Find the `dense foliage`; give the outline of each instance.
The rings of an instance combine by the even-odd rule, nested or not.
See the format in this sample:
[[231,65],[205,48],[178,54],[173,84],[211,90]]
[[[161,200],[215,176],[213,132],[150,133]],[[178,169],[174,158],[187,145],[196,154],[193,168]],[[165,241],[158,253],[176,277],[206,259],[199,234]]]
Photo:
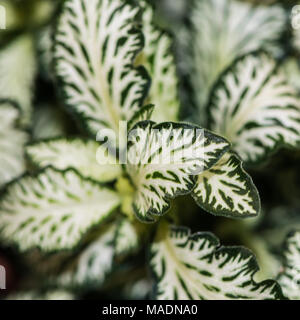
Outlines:
[[300,299],[300,186],[299,182],[300,136],[300,10],[295,1],[189,0],[166,0],[156,1],[136,0],[9,0],[0,2],[6,13],[6,29],[0,32],[0,262],[8,271],[6,299],[66,299],[79,298],[148,299]]

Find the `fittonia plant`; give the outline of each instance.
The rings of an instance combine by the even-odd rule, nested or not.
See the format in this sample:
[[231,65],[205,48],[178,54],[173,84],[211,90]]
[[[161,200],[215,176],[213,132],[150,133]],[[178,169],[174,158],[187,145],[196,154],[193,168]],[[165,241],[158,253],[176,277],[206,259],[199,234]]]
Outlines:
[[[259,216],[261,207],[258,192],[251,178],[243,168],[243,162],[254,167],[269,158],[280,147],[298,148],[300,140],[300,101],[296,91],[279,68],[276,60],[281,53],[278,36],[286,26],[284,9],[278,6],[254,6],[230,0],[197,1],[191,12],[192,30],[183,32],[192,36],[184,65],[190,70],[192,83],[199,109],[188,122],[180,116],[185,107],[179,100],[179,80],[172,48],[172,38],[157,26],[152,7],[144,1],[106,0],[66,0],[61,3],[54,25],[44,23],[15,37],[0,51],[1,123],[1,170],[0,227],[2,244],[17,248],[24,258],[39,275],[48,279],[37,288],[31,288],[26,296],[37,297],[40,290],[50,290],[43,298],[62,295],[66,289],[74,294],[91,290],[109,290],[115,274],[122,279],[122,288],[130,298],[127,288],[133,284],[121,273],[139,267],[134,285],[144,284],[145,294],[158,299],[269,299],[300,298],[294,274],[299,273],[299,238],[297,232],[289,240],[286,266],[278,278],[257,282],[253,279],[259,268],[254,254],[244,247],[222,246],[218,238],[203,227],[204,212],[218,217],[206,217],[210,221],[248,218]],[[57,104],[64,105],[80,131],[74,136],[67,135],[62,121],[51,108],[54,98],[42,102],[48,106],[32,113],[33,84],[39,64],[45,82],[54,84],[59,97]],[[144,271],[150,268],[155,289],[150,294],[148,289],[150,276]],[[140,262],[141,253],[147,252],[148,259]],[[196,124],[206,124],[204,129]]]

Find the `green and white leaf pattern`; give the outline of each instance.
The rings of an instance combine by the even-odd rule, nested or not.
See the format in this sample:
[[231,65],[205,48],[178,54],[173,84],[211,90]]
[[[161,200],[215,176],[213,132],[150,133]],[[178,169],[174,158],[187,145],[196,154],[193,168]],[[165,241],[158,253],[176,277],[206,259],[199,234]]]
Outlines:
[[33,164],[40,168],[43,168],[50,165],[56,168],[63,170],[71,167],[77,170],[83,177],[91,178],[100,182],[107,182],[117,179],[121,174],[121,165],[115,164],[116,160],[113,156],[108,154],[101,164],[97,160],[97,156],[105,153],[102,147],[96,141],[77,138],[57,138],[38,142],[28,146],[26,149],[26,154]]
[[188,42],[189,48],[192,42],[192,53],[193,59],[185,59],[191,62],[189,67],[200,115],[200,122],[205,118],[205,107],[208,101],[210,90],[220,74],[239,56],[262,48],[269,51],[276,51],[276,42],[280,37],[284,29],[286,21],[286,16],[284,10],[278,5],[268,6],[261,5],[255,6],[248,3],[234,0],[197,0],[194,7],[191,11],[192,17],[192,25],[193,31]]
[[16,127],[19,117],[19,111],[16,106],[12,102],[6,101],[0,101],[0,124],[1,122],[0,131],[0,188],[6,183],[22,174],[26,169],[26,164],[24,154],[24,149],[25,145],[28,141],[29,137],[26,132]]
[[0,51],[0,99],[9,99],[17,102],[21,110],[21,124],[25,126],[29,126],[32,114],[32,101],[33,85],[36,73],[36,66],[34,46],[32,37],[26,34],[20,36],[11,42]]
[[70,249],[77,245],[84,233],[93,226],[102,223],[118,206],[120,201],[118,195],[112,191],[91,180],[84,179],[75,171],[70,169],[63,172],[49,167],[35,176],[26,175],[18,180],[7,186],[6,192],[0,197],[0,233],[3,240],[17,244],[19,249],[23,251],[34,247],[38,247],[44,251],[56,251],[66,249]]
[[137,228],[134,223],[124,218],[119,223],[117,227],[115,241],[115,255],[118,256],[122,256],[130,253],[134,253],[139,248],[141,244],[140,240],[140,236],[138,232]]
[[282,288],[284,295],[290,299],[296,300],[300,300],[300,231],[298,231],[290,234],[286,242],[285,259],[283,270],[279,276],[278,281]]
[[254,255],[249,251],[241,247],[219,247],[219,240],[213,235],[209,233],[201,233],[191,234],[190,229],[178,227],[168,228],[164,225],[160,229],[155,241],[151,247],[151,257],[150,264],[156,279],[156,298],[162,300],[216,300],[239,299],[279,299],[283,297],[279,286],[275,281],[269,280],[259,283],[253,282],[253,275],[257,272],[258,268]]
[[143,106],[134,116],[129,122],[128,127],[130,131],[138,122],[150,120],[152,117],[153,112],[155,108],[155,106],[151,104],[149,105]]
[[95,136],[100,129],[108,128],[118,132],[120,120],[129,121],[142,105],[147,93],[149,85],[149,77],[143,67],[133,68],[133,62],[137,54],[143,48],[143,35],[135,26],[139,8],[120,0],[68,0],[64,2],[63,11],[58,23],[55,38],[54,58],[56,75],[61,83],[66,103],[90,134]]
[[177,121],[180,107],[178,95],[178,78],[177,78],[175,61],[171,48],[172,44],[171,37],[154,25],[153,9],[145,1],[141,1],[140,5],[142,6],[143,12],[142,20],[143,24],[143,33],[145,37],[145,46],[137,61],[145,66],[151,77],[151,88],[149,93],[148,100],[155,105],[155,108],[151,119],[156,122]]
[[190,193],[194,186],[195,182],[195,175],[212,167],[229,148],[229,144],[226,140],[198,127],[189,124],[163,123],[157,125],[153,122],[147,121],[145,122],[140,122],[129,134],[128,160],[127,171],[136,190],[133,207],[138,218],[145,222],[154,222],[154,216],[159,216],[165,213],[170,207],[169,200],[179,195]]
[[300,144],[300,101],[296,94],[295,90],[289,85],[283,73],[278,69],[275,61],[267,53],[259,52],[260,53],[249,54],[239,59],[223,74],[213,90],[209,106],[210,122],[210,129],[224,136],[232,143],[235,150],[246,163],[256,163],[263,160],[281,146],[285,146],[294,147]]
[[109,226],[104,226],[103,230],[97,238],[86,246],[75,258],[70,260],[70,265],[66,264],[66,269],[62,271],[58,278],[53,280],[63,287],[72,288],[81,288],[86,287],[91,288],[91,286],[98,288],[105,280],[107,276],[111,271],[113,266],[114,250],[113,242],[116,228],[114,224]]
[[257,190],[250,177],[244,170],[240,159],[232,153],[226,153],[219,161],[219,162],[210,169],[204,172],[198,176],[195,189],[193,190],[192,195],[200,207],[212,214],[231,217],[243,217],[241,218],[256,216],[260,211],[260,200]]

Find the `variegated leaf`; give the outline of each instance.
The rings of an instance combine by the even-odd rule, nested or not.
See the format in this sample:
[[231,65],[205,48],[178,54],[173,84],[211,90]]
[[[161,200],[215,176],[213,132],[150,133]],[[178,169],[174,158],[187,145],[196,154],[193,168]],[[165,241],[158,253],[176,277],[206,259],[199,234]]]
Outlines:
[[7,186],[6,192],[0,197],[0,234],[4,241],[15,243],[23,251],[31,248],[38,247],[44,251],[54,251],[73,248],[81,239],[84,233],[88,231],[92,226],[97,225],[104,221],[119,205],[119,198],[117,194],[109,189],[103,187],[94,181],[82,178],[76,171],[70,169],[62,172],[49,167],[35,176],[26,175],[13,183]]
[[155,106],[151,104],[149,105],[144,106],[137,112],[136,112],[134,116],[130,121],[127,128],[132,129],[138,122],[150,120],[154,111],[155,107]]
[[132,222],[127,219],[122,219],[119,224],[116,231],[115,244],[115,255],[118,256],[123,256],[127,254],[135,252],[139,248],[141,244],[140,239],[140,235],[137,227],[135,223],[136,222]]
[[220,74],[238,57],[246,53],[260,49],[264,49],[272,51],[277,48],[275,43],[280,37],[284,29],[286,21],[286,16],[284,11],[279,5],[269,6],[260,5],[254,6],[248,3],[234,0],[197,0],[192,11],[192,17],[191,18],[193,31],[188,42],[188,45],[192,44],[192,53],[193,59],[186,61],[191,61],[190,66],[190,72],[200,114],[200,122],[206,117],[205,107],[208,101],[210,90]]
[[246,55],[237,60],[222,76],[212,92],[209,108],[210,122],[210,127],[213,131],[226,137],[233,145],[233,147],[245,162],[250,163],[256,163],[263,160],[281,146],[285,146],[294,147],[300,144],[300,101],[296,94],[295,90],[289,85],[281,70],[277,68],[276,62],[266,53],[260,52]]
[[260,211],[260,199],[256,188],[252,181],[251,177],[244,171],[241,161],[238,157],[231,153],[226,153],[212,168],[204,172],[198,176],[195,189],[194,189],[192,194],[197,203],[205,210],[215,215],[234,217],[247,217],[256,216]]
[[29,35],[21,35],[10,43],[0,51],[0,99],[10,99],[16,101],[20,107],[22,115],[20,119],[22,125],[27,126],[30,124],[32,111],[32,101],[33,87],[36,71],[36,66],[34,46],[32,37]]
[[114,250],[113,244],[115,235],[116,228],[114,224],[110,226],[104,226],[103,230],[97,238],[90,243],[76,256],[70,259],[69,263],[67,263],[59,276],[52,280],[61,286],[74,289],[75,288],[82,288],[86,287],[90,289],[92,287],[98,288],[105,281],[107,276],[111,271],[113,266]]
[[108,128],[118,132],[120,120],[129,121],[141,107],[149,87],[149,77],[143,67],[134,68],[132,64],[138,52],[143,48],[143,35],[135,26],[139,9],[121,0],[67,0],[64,4],[62,13],[58,23],[55,38],[54,54],[55,72],[60,82],[66,102],[70,109],[83,124],[90,134],[95,136],[100,129]]
[[286,242],[285,259],[283,270],[279,276],[278,281],[282,288],[284,295],[290,299],[296,300],[300,300],[300,231],[294,232],[290,234]]
[[170,229],[163,225],[159,230],[157,237],[151,247],[151,258],[150,262],[152,270],[156,278],[156,298],[163,300],[171,300],[175,299],[186,300],[199,300],[256,299],[279,299],[283,297],[280,288],[276,282],[269,280],[259,283],[253,282],[253,275],[257,272],[258,268],[256,261],[252,253],[241,247],[219,247],[219,240],[213,235],[209,233],[201,233],[191,234],[190,230],[185,228],[175,227]]
[[154,222],[154,216],[160,216],[167,211],[170,205],[169,200],[179,195],[190,193],[195,183],[195,176],[212,167],[229,148],[229,144],[226,140],[198,127],[189,124],[163,123],[155,125],[153,122],[145,121],[147,122],[140,122],[129,134],[128,161],[127,170],[132,182],[136,189],[133,205],[137,217],[143,221]]
[[0,101],[0,124],[1,122],[0,131],[0,188],[6,183],[22,174],[26,168],[26,164],[24,156],[24,149],[25,145],[28,141],[29,137],[25,131],[21,130],[16,127],[19,117],[19,111],[16,106],[12,102],[6,101]]
[[[85,177],[91,178],[100,182],[105,182],[112,181],[121,175],[121,166],[118,164],[114,164],[117,160],[112,156],[108,154],[104,160],[105,150],[96,141],[77,138],[57,138],[38,142],[28,146],[26,149],[26,154],[33,164],[40,168],[43,168],[50,165],[56,168],[63,170],[71,167],[77,170]],[[101,163],[96,160],[103,154],[103,160]]]
[[138,57],[137,62],[145,66],[151,77],[151,88],[149,93],[148,100],[155,105],[155,108],[151,119],[157,122],[174,121],[178,120],[179,107],[180,107],[178,95],[178,81],[173,53],[171,49],[172,43],[170,36],[158,28],[154,23],[153,11],[150,5],[147,4],[146,1],[141,1],[140,4],[143,10],[142,20],[143,24],[143,28],[142,28],[145,39],[145,47]]

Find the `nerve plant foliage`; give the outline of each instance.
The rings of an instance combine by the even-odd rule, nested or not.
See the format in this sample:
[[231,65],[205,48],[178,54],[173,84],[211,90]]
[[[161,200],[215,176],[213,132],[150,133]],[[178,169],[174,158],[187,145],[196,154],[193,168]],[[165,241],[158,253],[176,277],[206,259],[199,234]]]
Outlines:
[[[197,0],[191,3],[186,18],[191,21],[186,25],[178,19],[177,60],[174,55],[174,39],[159,27],[159,5],[156,12],[146,1],[102,0],[64,0],[57,6],[58,18],[52,19],[53,7],[40,8],[39,1],[30,1],[36,12],[45,12],[34,26],[9,38],[0,50],[1,99],[0,182],[3,190],[0,199],[0,231],[2,244],[16,248],[32,270],[43,279],[24,296],[36,298],[41,291],[45,299],[64,289],[74,294],[98,290],[110,293],[114,283],[120,284],[126,298],[146,296],[161,299],[300,299],[300,234],[296,232],[288,239],[284,265],[278,276],[265,272],[271,279],[260,282],[253,279],[259,267],[254,253],[242,246],[222,246],[218,238],[200,222],[206,219],[222,226],[239,223],[244,227],[247,222],[232,220],[259,216],[261,209],[260,197],[252,179],[243,167],[243,163],[254,168],[268,159],[281,147],[297,149],[300,143],[300,100],[297,92],[278,63],[284,54],[281,36],[288,28],[287,11],[279,5],[255,6],[245,2],[225,0]],[[76,134],[69,135],[56,105],[65,106],[67,122]],[[185,117],[189,99],[179,98],[193,95],[196,108],[189,118]],[[46,101],[38,102],[54,84],[57,99],[49,96]],[[190,86],[180,85],[181,78],[187,78]],[[151,281],[146,269],[151,269],[153,290],[149,289]],[[147,260],[140,261],[141,254],[148,250]],[[44,84],[34,87],[36,76]],[[269,254],[266,248],[263,258]]]

